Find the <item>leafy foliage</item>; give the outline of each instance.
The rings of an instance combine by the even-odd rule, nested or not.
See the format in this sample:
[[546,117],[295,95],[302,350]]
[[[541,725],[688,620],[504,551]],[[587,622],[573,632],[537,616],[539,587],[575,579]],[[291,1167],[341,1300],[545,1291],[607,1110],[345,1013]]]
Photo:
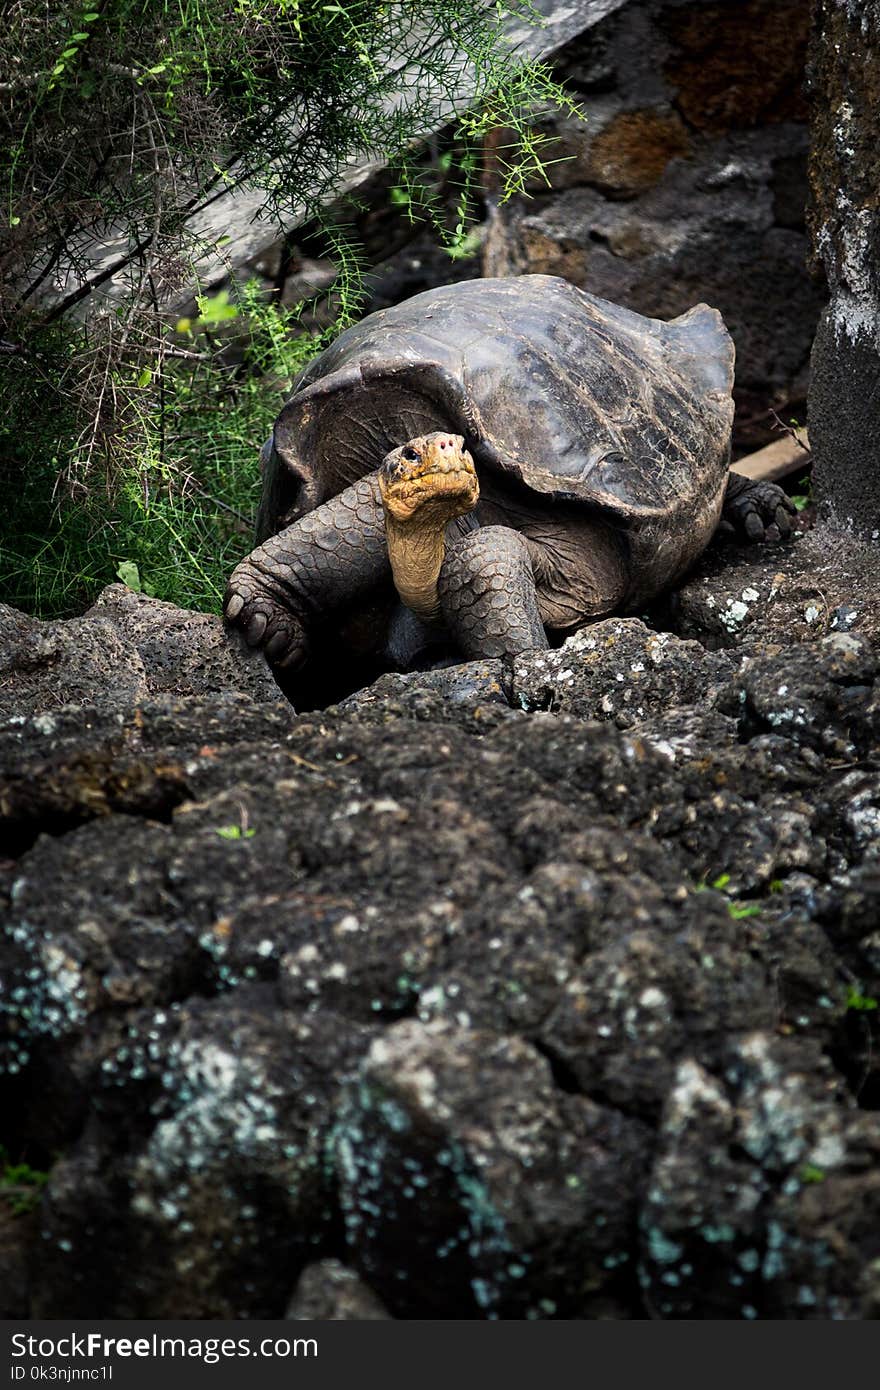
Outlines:
[[[321,211],[351,159],[369,157],[394,162],[415,214],[431,217],[453,256],[466,250],[478,171],[477,147],[484,132],[502,126],[511,132],[502,197],[540,168],[540,141],[528,121],[535,104],[566,100],[541,66],[520,62],[498,43],[505,15],[530,11],[528,1],[407,0],[83,0],[82,5],[46,6],[42,0],[9,0],[0,29],[0,496],[15,539],[0,560],[2,597],[47,615],[72,611],[128,565],[145,591],[197,607],[218,607],[223,576],[246,547],[256,483],[255,454],[294,371],[323,342],[303,335],[292,315],[249,291],[210,293],[199,284],[200,268],[226,238],[209,245],[192,231],[198,214],[229,189],[254,195],[280,227],[295,219],[322,219],[339,272],[333,292],[340,326],[357,314],[362,298],[357,252]],[[472,107],[456,124],[447,174],[458,190],[452,226],[416,170],[415,140],[459,109],[465,90],[476,92]],[[181,320],[167,308],[189,289],[197,295],[198,316]],[[224,332],[245,327],[244,361],[226,351]]]
[[878,1008],[878,1001],[872,996],[863,994],[857,987],[851,985],[848,989],[846,1003],[847,1010],[862,1013],[875,1012]]
[[35,1169],[25,1162],[13,1163],[6,1149],[0,1144],[0,1200],[9,1207],[14,1215],[23,1215],[29,1213],[38,1205],[43,1189],[48,1181],[49,1173]]
[[[79,611],[107,584],[119,580],[132,588],[190,608],[219,612],[226,575],[250,545],[259,490],[257,455],[277,413],[280,397],[315,346],[312,338],[294,332],[295,313],[264,301],[252,281],[221,301],[235,316],[236,355],[225,357],[214,333],[216,315],[210,299],[202,300],[208,316],[188,321],[174,339],[187,345],[163,362],[159,411],[151,381],[131,394],[126,424],[137,436],[135,464],[118,470],[112,487],[77,488],[72,503],[57,509],[55,495],[60,457],[34,452],[32,433],[18,441],[22,471],[12,469],[0,483],[0,502],[7,520],[7,540],[0,554],[0,590],[11,604],[51,617]],[[63,335],[46,343],[47,367],[63,373],[65,341]],[[41,409],[33,381],[24,376],[37,438],[41,435]]]
[[807,1163],[800,1168],[799,1176],[801,1183],[805,1185],[823,1183],[826,1178],[826,1172],[815,1164]]

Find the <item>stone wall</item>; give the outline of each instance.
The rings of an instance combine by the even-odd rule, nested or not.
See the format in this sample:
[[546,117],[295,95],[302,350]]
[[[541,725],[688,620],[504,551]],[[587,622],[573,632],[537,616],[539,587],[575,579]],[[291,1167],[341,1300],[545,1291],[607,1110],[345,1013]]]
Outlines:
[[484,274],[553,273],[645,314],[668,318],[704,299],[721,310],[737,343],[738,442],[742,449],[765,442],[777,427],[770,411],[803,419],[811,342],[825,295],[824,286],[808,274],[805,217],[808,132],[804,69],[811,8],[809,0],[630,0],[629,4],[563,48],[554,66],[576,95],[587,122],[565,119],[550,123],[550,186],[533,185],[529,197],[491,208],[482,264]]
[[880,535],[880,446],[877,439],[880,410],[880,148],[880,6],[876,0],[818,0],[811,66],[813,102],[812,198],[811,219],[816,255],[828,277],[832,300],[821,321],[813,355],[813,383],[810,396],[810,427],[815,453],[817,494],[839,523],[850,524],[876,541]]

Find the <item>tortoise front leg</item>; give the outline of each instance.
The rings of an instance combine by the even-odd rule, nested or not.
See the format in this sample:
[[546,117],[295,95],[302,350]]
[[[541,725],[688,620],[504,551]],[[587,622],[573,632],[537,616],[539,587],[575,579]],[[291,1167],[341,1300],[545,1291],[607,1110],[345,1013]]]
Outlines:
[[441,611],[452,636],[467,657],[496,657],[549,646],[540,615],[534,574],[528,541],[519,533],[505,526],[487,526],[472,532],[448,546],[438,582]]
[[241,629],[249,646],[262,647],[269,661],[283,669],[300,665],[308,652],[308,628],[318,613],[343,606],[365,594],[390,573],[383,512],[375,474],[371,474],[254,549],[237,567],[230,578],[224,601],[225,620]]

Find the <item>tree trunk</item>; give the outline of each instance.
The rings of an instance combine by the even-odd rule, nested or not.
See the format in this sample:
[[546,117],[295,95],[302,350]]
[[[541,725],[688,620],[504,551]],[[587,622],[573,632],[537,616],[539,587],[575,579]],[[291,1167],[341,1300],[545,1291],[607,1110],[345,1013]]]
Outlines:
[[830,288],[830,304],[821,319],[814,347],[809,405],[809,428],[814,457],[815,491],[827,515],[876,540],[880,534],[880,0],[816,0],[810,71],[813,105],[812,192],[811,225],[815,258],[824,268]]

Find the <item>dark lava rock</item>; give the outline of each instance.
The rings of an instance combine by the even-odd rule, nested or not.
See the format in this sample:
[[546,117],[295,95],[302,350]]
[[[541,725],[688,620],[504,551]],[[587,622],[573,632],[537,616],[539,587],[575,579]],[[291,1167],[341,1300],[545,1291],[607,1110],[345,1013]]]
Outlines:
[[148,694],[144,665],[135,647],[120,636],[113,624],[105,620],[84,618],[44,623],[4,606],[0,606],[0,717],[22,720],[29,715],[39,715],[68,704],[87,705],[100,698],[126,709]]
[[633,1225],[647,1154],[647,1132],[615,1111],[557,1091],[547,1061],[523,1041],[437,1023],[402,1021],[373,1043],[353,1084],[337,1137],[340,1191],[348,1238],[371,1283],[398,1316],[535,1317],[578,1313],[583,1296],[618,1286],[630,1256]]
[[[851,966],[855,978],[861,980],[866,998],[876,998],[880,993],[880,921],[877,914],[880,891],[880,815],[876,804],[872,804],[870,822],[873,831],[871,852],[864,862],[835,878],[831,888],[818,907],[818,914],[828,935],[836,948]],[[878,803],[880,788],[876,781],[871,795],[872,803]]]
[[[49,1173],[37,1212],[0,1212],[0,1273],[16,1286],[3,1307],[10,1317],[598,1317],[857,1318],[877,1315],[880,997],[880,790],[876,635],[870,623],[830,631],[757,617],[739,650],[720,651],[629,618],[598,623],[553,652],[384,678],[340,706],[299,715],[214,644],[218,629],[171,615],[167,652],[156,606],[112,590],[105,615],[45,626],[11,614],[5,635],[20,654],[49,634],[54,657],[22,669],[20,707],[0,721],[0,1140],[10,1160]],[[836,550],[837,600],[864,615],[860,551],[846,590],[843,549]],[[803,542],[773,552],[783,593],[801,583]],[[99,638],[122,653],[118,684],[101,675]]]
[[38,1236],[39,1212],[30,1207],[30,1197],[14,1189],[16,1184],[4,1183],[4,1190],[0,1196],[0,1318],[7,1320],[27,1319],[30,1315],[30,1293],[28,1271],[30,1252]]
[[499,713],[509,708],[503,681],[503,665],[499,659],[468,662],[424,672],[406,674],[390,673],[340,702],[336,709],[361,721],[380,723],[397,716],[405,716],[416,719],[465,723],[476,731],[498,723]]
[[710,649],[757,644],[762,647],[814,641],[835,631],[856,631],[876,645],[880,640],[880,554],[876,546],[862,545],[851,536],[824,525],[796,536],[790,544],[775,547],[714,544],[700,559],[685,583],[658,605],[658,618],[685,638],[694,638]]
[[865,636],[841,631],[808,645],[788,647],[772,655],[746,658],[735,681],[735,690],[719,702],[733,714],[739,701],[742,718],[756,729],[782,731],[793,741],[845,760],[877,746],[878,712],[873,687],[877,664],[876,654]]
[[732,1044],[723,1073],[713,1075],[689,1059],[679,1066],[664,1112],[654,1167],[641,1217],[642,1251],[640,1278],[651,1310],[660,1317],[779,1318],[857,1319],[876,1316],[879,1292],[876,1229],[880,1209],[879,1132],[874,1116],[858,1113],[823,1056],[759,1031]]
[[[310,1024],[276,1007],[271,990],[258,987],[221,1001],[198,1001],[137,1016],[110,1046],[90,1040],[80,1049],[79,1066],[89,1069],[93,1114],[81,1137],[52,1168],[41,1224],[33,1315],[89,1316],[96,1305],[107,1309],[107,1316],[197,1317],[281,1316],[284,1296],[310,1252],[331,1237],[333,1204],[325,1149],[333,1126],[339,1080],[368,1043],[368,1033],[328,1014]],[[105,1162],[108,1142],[117,1153],[113,1164]]]
[[117,709],[112,694],[106,705],[64,706],[52,712],[26,717],[16,715],[0,722],[0,835],[9,852],[18,853],[41,832],[57,834],[98,817],[117,812],[164,821],[189,796],[225,782],[223,764],[231,747],[259,763],[290,729],[294,714],[286,703],[256,704],[246,696],[229,692],[210,697],[165,698]]
[[203,695],[229,689],[248,695],[256,702],[279,700],[279,690],[262,653],[253,651],[236,635],[226,631],[221,618],[210,614],[184,610],[117,584],[106,587],[84,618],[105,620],[113,625],[121,638],[135,647],[142,662],[149,695]]
[[696,643],[685,642],[664,632],[651,631],[638,619],[608,619],[576,631],[558,650],[524,653],[506,661],[504,683],[511,705],[526,711],[545,710],[572,714],[583,719],[608,719],[627,729],[657,709],[707,701],[732,669],[725,656],[710,654]]
[[28,717],[71,705],[126,709],[157,694],[200,695],[235,689],[256,701],[277,701],[281,695],[263,656],[252,652],[241,641],[226,634],[220,617],[183,610],[115,584],[104,590],[95,605],[80,619],[44,623],[0,604],[0,717]]

